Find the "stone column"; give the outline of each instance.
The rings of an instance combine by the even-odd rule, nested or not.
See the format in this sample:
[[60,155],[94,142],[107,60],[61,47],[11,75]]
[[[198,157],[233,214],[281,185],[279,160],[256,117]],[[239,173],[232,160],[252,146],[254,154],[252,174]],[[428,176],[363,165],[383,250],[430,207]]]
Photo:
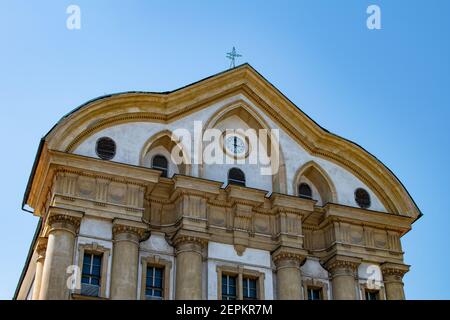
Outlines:
[[388,263],[384,263],[386,264],[381,265],[381,269],[386,292],[386,300],[405,300],[404,287],[402,279],[405,273],[409,271],[409,266],[407,265]]
[[348,257],[338,256],[333,256],[326,264],[326,266],[331,275],[332,287],[332,295],[334,300],[357,300],[357,286],[356,282],[357,272],[358,267],[361,261],[359,258]]
[[193,236],[187,236],[184,235],[180,236],[175,236],[174,243],[176,250],[176,281],[175,300],[198,300],[202,299],[202,286],[203,264],[203,247],[207,245],[207,240]]
[[36,265],[35,275],[33,287],[32,300],[39,300],[40,291],[41,287],[42,276],[45,258],[47,243],[47,238],[41,237],[40,237],[37,242],[36,247],[36,252],[37,256]]
[[302,294],[302,280],[300,266],[304,260],[306,255],[298,250],[293,251],[285,248],[279,248],[273,253],[272,257],[277,269],[277,296],[278,300],[299,300],[303,299]]
[[48,230],[46,233],[48,234],[47,246],[43,268],[40,289],[39,299],[44,300],[61,300],[70,298],[70,288],[67,284],[71,274],[67,272],[69,266],[73,265],[73,260],[75,244],[75,240],[83,214],[79,212],[56,208],[51,208],[48,215],[46,223]]
[[138,270],[139,262],[139,246],[140,240],[144,237],[146,230],[146,225],[139,222],[130,221],[119,219],[115,219],[113,223],[113,237],[114,241],[113,245],[112,262],[111,289],[111,299],[118,300],[137,300],[137,295]]

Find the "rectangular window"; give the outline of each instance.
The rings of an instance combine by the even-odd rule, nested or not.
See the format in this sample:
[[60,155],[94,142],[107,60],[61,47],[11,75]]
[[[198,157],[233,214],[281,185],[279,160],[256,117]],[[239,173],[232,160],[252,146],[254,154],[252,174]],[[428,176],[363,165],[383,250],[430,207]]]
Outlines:
[[237,277],[223,274],[222,277],[222,300],[236,300],[237,298],[237,290],[236,283]]
[[246,300],[257,300],[257,280],[253,278],[248,278],[244,277],[243,280],[243,299]]
[[365,299],[368,300],[379,300],[379,291],[377,290],[365,290]]
[[100,254],[84,253],[82,272],[81,285],[81,294],[89,296],[99,296],[100,292],[102,255]]
[[322,289],[320,288],[313,288],[309,287],[307,290],[308,300],[322,300]]
[[163,268],[148,266],[146,273],[145,296],[147,300],[163,300],[163,286],[164,270]]

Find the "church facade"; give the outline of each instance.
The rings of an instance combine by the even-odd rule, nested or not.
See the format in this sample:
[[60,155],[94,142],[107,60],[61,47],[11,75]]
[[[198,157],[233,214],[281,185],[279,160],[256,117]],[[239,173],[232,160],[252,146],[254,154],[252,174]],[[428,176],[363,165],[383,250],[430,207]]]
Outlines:
[[84,104],[62,118],[41,141],[22,204],[40,219],[14,299],[222,299],[226,300],[285,299],[405,299],[402,277],[409,269],[403,258],[401,238],[422,214],[403,185],[388,168],[361,147],[321,128],[247,63],[174,91],[161,93],[129,92],[100,97]]

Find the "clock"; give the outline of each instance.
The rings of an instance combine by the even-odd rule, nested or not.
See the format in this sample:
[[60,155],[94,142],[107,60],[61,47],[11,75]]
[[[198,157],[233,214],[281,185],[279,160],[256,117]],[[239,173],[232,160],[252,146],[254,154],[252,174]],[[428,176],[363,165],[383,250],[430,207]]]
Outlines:
[[243,157],[247,155],[248,151],[248,145],[244,139],[238,135],[234,134],[230,134],[232,135],[226,135],[224,138],[224,146],[227,153],[234,157]]

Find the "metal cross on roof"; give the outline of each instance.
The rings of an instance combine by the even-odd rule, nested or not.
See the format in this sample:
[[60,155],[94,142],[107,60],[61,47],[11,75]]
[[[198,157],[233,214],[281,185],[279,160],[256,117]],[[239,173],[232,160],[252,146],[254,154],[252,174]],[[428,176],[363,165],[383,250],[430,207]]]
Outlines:
[[231,52],[227,53],[226,56],[227,58],[231,60],[230,63],[230,68],[234,68],[235,66],[235,59],[239,57],[242,57],[242,55],[237,53],[235,47],[233,47]]

